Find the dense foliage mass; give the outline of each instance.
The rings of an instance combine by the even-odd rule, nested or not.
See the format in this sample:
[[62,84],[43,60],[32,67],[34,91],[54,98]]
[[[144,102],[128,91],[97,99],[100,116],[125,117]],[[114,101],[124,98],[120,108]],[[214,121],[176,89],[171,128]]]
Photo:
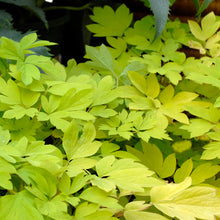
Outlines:
[[[218,176],[220,169],[219,163],[220,155],[220,38],[218,31],[220,23],[212,12],[202,20],[201,27],[195,21],[190,21],[188,26],[178,21],[168,22],[165,30],[160,37],[154,40],[155,30],[153,16],[147,16],[131,25],[132,15],[124,4],[115,11],[108,6],[94,8],[94,13],[90,18],[96,23],[88,25],[88,29],[98,37],[106,37],[106,43],[98,47],[85,46],[87,62],[78,64],[71,59],[66,67],[48,57],[35,55],[31,48],[52,45],[49,41],[37,41],[37,34],[26,35],[19,43],[2,36],[0,48],[0,115],[0,219],[9,220],[33,219],[38,220],[46,219],[108,220],[119,219],[134,220],[165,220],[170,219],[191,220],[200,219],[209,220],[220,217],[220,180]],[[188,57],[181,50],[189,46],[200,51],[200,58]]]

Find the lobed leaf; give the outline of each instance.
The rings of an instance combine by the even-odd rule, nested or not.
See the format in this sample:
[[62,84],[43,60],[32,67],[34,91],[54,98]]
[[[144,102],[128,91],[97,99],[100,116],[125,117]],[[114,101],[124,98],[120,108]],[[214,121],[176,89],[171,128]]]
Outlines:
[[99,37],[108,36],[122,36],[123,33],[130,24],[132,20],[132,14],[129,14],[129,11],[127,7],[123,4],[119,6],[115,12],[114,11],[110,6],[104,6],[104,8],[96,7],[93,10],[94,15],[91,15],[90,18],[98,24],[93,24],[87,25],[87,28],[92,32],[96,34],[94,35]]

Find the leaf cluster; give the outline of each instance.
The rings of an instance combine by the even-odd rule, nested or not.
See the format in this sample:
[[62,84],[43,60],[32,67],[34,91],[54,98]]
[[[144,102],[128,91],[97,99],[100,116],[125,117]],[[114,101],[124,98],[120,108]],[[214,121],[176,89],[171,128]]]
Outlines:
[[49,42],[37,40],[37,35],[33,33],[24,37],[19,43],[3,36],[0,40],[0,115],[0,219],[11,220],[30,219],[30,217],[37,220],[64,219],[90,220],[97,219],[110,220],[118,219],[163,220],[172,219],[189,220],[200,219],[209,220],[220,217],[220,186],[219,177],[220,141],[219,137],[220,119],[219,101],[220,97],[219,84],[219,56],[212,57],[208,53],[199,59],[188,57],[180,50],[183,45],[187,46],[194,37],[190,32],[191,27],[178,21],[168,23],[164,32],[158,39],[154,41],[155,25],[153,16],[148,16],[131,25],[132,17],[126,5],[122,5],[115,11],[108,6],[94,8],[92,19],[95,23],[88,26],[89,30],[97,36],[106,37],[107,44],[95,47],[86,46],[86,62],[77,64],[72,58],[66,67],[49,57],[36,55],[32,48],[53,45]]

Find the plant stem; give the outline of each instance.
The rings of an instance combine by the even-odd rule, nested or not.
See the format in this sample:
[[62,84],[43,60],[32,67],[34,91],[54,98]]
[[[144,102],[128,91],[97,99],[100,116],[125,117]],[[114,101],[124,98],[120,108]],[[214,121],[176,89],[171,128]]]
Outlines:
[[42,8],[45,10],[43,11],[58,10],[63,10],[61,9],[68,10],[73,10],[78,11],[86,9],[90,9],[91,4],[89,3],[87,4],[86,4],[80,7],[65,6],[53,6]]

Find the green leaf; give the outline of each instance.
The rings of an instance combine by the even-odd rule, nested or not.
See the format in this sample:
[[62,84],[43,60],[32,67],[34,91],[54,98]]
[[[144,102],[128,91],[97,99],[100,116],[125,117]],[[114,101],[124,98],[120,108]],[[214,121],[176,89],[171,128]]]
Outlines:
[[129,9],[123,4],[119,6],[115,12],[114,11],[110,6],[104,6],[104,8],[99,7],[95,7],[93,10],[94,15],[91,15],[90,18],[98,24],[93,24],[87,25],[87,28],[92,32],[96,34],[94,35],[99,37],[108,36],[122,36],[123,33],[130,24],[132,20],[132,14],[129,14]]
[[41,220],[45,219],[43,217],[37,209],[34,204],[34,199],[30,194],[30,193],[25,190],[18,193],[14,195],[7,195],[0,198],[0,219],[10,220],[14,219],[15,220],[19,220],[23,219],[26,220],[30,219]]
[[189,159],[187,160],[183,163],[179,169],[177,169],[174,175],[174,179],[175,183],[179,183],[185,180],[186,177],[190,176],[191,173],[193,168],[193,164],[192,159]]
[[24,0],[8,0],[5,2],[12,4],[17,5],[15,6],[20,6],[28,8],[28,10],[29,10],[33,13],[38,17],[39,17],[44,24],[47,29],[48,27],[48,23],[46,19],[45,14],[42,8],[36,6],[36,2],[33,0],[28,1],[28,2]]
[[153,0],[149,0],[150,4],[150,7],[154,14],[155,18],[156,29],[156,33],[155,38],[157,38],[161,33],[163,31],[168,19],[169,9],[169,4],[170,4],[169,0],[159,0],[155,1]]
[[95,48],[90,46],[86,46],[86,56],[93,61],[88,61],[87,63],[97,68],[99,68],[110,71],[115,77],[113,58],[110,52],[107,47],[103,44],[100,47],[100,49]]
[[202,164],[197,167],[193,171],[191,175],[192,181],[192,185],[197,185],[214,176],[220,171],[220,166],[216,165],[211,166],[213,165],[210,163],[206,163]]
[[204,146],[205,151],[203,153],[201,157],[201,159],[208,160],[214,159],[215,158],[219,158],[220,160],[220,142],[212,142]]
[[190,187],[191,183],[191,178],[187,177],[182,183],[176,184],[171,183],[166,185],[156,186],[152,188],[150,193],[152,202],[154,206],[165,214],[173,218],[176,217],[181,220],[191,220],[196,218],[203,219],[214,219],[214,216],[220,214],[220,198],[216,196],[216,189],[209,187],[198,186],[194,187]]
[[206,9],[213,0],[204,0],[199,8],[197,8],[197,16],[199,16],[200,18],[201,13]]

